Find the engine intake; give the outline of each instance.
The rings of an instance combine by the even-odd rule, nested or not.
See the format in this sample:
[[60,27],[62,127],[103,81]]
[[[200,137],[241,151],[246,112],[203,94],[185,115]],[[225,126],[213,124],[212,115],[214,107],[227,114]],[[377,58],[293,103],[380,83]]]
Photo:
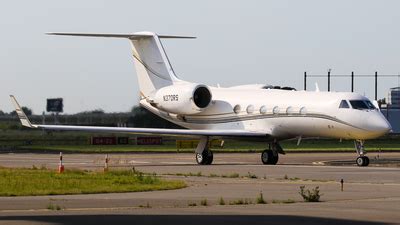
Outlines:
[[205,86],[201,86],[196,88],[193,94],[193,100],[196,106],[200,108],[206,108],[210,103],[212,98],[210,90],[206,87]]

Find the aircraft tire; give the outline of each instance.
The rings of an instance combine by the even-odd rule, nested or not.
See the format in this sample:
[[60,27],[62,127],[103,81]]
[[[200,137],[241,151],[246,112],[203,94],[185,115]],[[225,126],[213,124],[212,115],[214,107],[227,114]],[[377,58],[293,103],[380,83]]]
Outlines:
[[212,164],[213,160],[213,152],[210,150],[205,150],[201,153],[196,153],[195,157],[196,161],[199,165],[208,165]]
[[356,159],[356,164],[361,167],[364,167],[369,165],[369,158],[366,156],[361,156]]
[[261,155],[261,160],[263,164],[268,165],[276,165],[279,159],[278,153],[275,153],[274,151],[267,149],[269,150],[264,150]]

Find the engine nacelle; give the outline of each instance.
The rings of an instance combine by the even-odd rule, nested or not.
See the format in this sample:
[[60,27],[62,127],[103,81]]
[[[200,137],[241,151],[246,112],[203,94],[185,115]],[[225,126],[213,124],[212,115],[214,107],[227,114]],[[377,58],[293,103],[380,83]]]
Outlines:
[[212,100],[212,95],[210,89],[206,85],[194,84],[175,84],[175,85],[164,87],[160,89],[156,92],[153,100],[152,105],[164,111],[170,112],[170,113],[187,115],[200,113],[209,106]]

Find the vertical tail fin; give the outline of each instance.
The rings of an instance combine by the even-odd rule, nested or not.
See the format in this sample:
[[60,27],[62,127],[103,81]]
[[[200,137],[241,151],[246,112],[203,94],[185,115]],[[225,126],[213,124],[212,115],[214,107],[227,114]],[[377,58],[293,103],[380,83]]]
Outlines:
[[175,82],[180,81],[176,76],[171,65],[160,40],[160,38],[194,38],[196,37],[180,36],[158,35],[152,32],[138,32],[133,34],[98,34],[76,33],[48,33],[46,34],[53,35],[82,36],[91,37],[101,37],[122,38],[126,38],[130,40],[137,74],[142,97],[149,97],[155,90],[172,84]]
[[134,34],[140,37],[138,38],[130,39],[132,48],[136,71],[138,78],[141,94],[147,97],[154,91],[160,88],[171,85],[175,82],[180,80],[176,76],[167,56],[161,42],[159,38],[156,34],[149,32],[140,32]]

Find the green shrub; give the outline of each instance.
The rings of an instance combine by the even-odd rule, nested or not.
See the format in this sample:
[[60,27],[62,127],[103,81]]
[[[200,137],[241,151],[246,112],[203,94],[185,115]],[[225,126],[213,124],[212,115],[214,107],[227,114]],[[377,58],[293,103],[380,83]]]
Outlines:
[[305,190],[305,186],[300,186],[300,189],[299,194],[304,198],[302,199],[306,202],[319,202],[320,200],[321,195],[320,193],[319,186],[315,187],[314,189],[310,190],[309,189]]

